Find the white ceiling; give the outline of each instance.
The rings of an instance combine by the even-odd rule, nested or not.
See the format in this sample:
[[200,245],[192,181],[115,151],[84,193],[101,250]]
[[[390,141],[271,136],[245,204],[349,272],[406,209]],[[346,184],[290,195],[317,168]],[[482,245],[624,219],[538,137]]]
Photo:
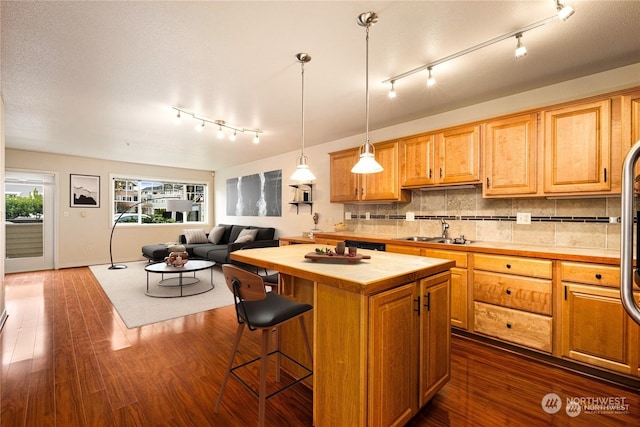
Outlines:
[[[432,114],[622,66],[640,62],[640,1],[601,1],[567,0],[577,11],[566,23],[558,20],[523,34],[529,54],[521,60],[514,59],[515,38],[503,41],[433,68],[438,85],[427,90],[425,71],[397,82],[398,98],[389,100],[386,79],[552,16],[555,12],[554,1],[295,1],[123,2],[1,1],[1,87],[5,108],[6,147],[107,159],[210,170],[216,170],[299,149],[301,141],[301,70],[293,55],[307,51],[313,59],[305,67],[305,138],[307,147],[365,132],[365,29],[355,22],[360,12],[376,11],[380,21],[370,29],[370,130],[377,129]],[[194,131],[195,120],[176,126],[172,121],[171,104],[208,118],[263,131],[260,145],[251,144],[252,135],[239,135],[237,141],[219,140],[211,127],[199,134]]]

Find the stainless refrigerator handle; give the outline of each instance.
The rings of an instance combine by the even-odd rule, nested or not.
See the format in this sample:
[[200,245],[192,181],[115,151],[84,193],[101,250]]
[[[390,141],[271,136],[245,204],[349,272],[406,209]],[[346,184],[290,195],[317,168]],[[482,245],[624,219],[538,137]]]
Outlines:
[[621,282],[620,291],[622,304],[629,315],[636,323],[640,324],[640,308],[635,302],[633,294],[633,277],[634,273],[633,264],[633,234],[634,214],[633,210],[634,204],[634,174],[635,164],[640,156],[640,140],[635,143],[625,158],[623,165],[622,177],[621,212],[621,233],[620,254]]

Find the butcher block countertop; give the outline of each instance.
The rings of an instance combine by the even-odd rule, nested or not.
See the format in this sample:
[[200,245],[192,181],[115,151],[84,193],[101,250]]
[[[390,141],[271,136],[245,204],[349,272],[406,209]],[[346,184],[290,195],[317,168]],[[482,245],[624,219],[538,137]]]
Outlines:
[[[340,241],[345,239],[362,241],[379,242],[389,245],[396,245],[457,251],[486,253],[500,255],[507,255],[567,261],[585,262],[618,265],[620,261],[620,250],[589,248],[557,247],[548,245],[476,241],[462,245],[458,244],[447,244],[399,240],[394,236],[389,236],[374,234],[345,232],[322,232],[315,233],[316,239],[328,239]],[[281,238],[281,240],[294,239],[298,242],[304,242],[306,238],[300,237],[298,238]]]
[[366,295],[375,293],[418,280],[449,269],[454,266],[455,262],[446,260],[359,249],[357,253],[369,255],[371,259],[364,259],[357,263],[350,263],[339,260],[314,261],[305,258],[305,254],[312,252],[317,248],[324,248],[326,245],[314,244],[298,244],[285,246],[264,248],[257,248],[245,251],[236,251],[231,254],[232,260],[275,270],[284,274],[321,282],[342,289]]

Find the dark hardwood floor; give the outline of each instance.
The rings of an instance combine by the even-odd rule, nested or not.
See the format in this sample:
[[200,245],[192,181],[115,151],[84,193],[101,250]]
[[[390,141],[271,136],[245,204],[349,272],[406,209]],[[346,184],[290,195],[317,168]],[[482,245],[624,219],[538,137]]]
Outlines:
[[[230,379],[219,414],[213,410],[236,327],[234,307],[227,307],[134,329],[127,329],[88,268],[70,269],[6,275],[6,305],[9,316],[1,335],[2,361],[0,425],[4,427],[69,426],[240,426],[257,425],[257,400],[234,379]],[[604,382],[562,369],[531,361],[512,353],[466,339],[454,336],[452,340],[452,379],[411,422],[409,426],[566,426],[630,426],[640,424],[640,395],[636,389]],[[267,405],[267,424],[271,426],[312,426],[312,393],[302,385],[297,385],[270,400]],[[583,413],[570,418],[565,411],[567,398],[623,398],[629,412],[621,414]],[[245,336],[238,353],[246,359],[259,352],[259,340],[256,334]],[[561,398],[562,409],[550,415],[542,409],[542,397],[553,392]]]

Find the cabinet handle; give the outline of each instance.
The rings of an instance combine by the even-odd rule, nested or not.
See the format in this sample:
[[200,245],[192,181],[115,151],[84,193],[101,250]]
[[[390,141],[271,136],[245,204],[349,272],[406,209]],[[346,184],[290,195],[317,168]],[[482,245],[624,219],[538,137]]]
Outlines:
[[428,174],[428,178],[431,179],[432,177],[432,170],[430,167]]
[[441,167],[439,171],[440,173],[440,178],[444,177],[443,176],[443,170]]
[[596,273],[595,277],[599,280],[602,279],[602,275],[600,273]]
[[506,268],[509,269],[511,268],[511,265],[510,264],[506,264]]
[[511,290],[509,289],[507,289],[506,292],[507,295],[511,295]]
[[420,296],[418,296],[415,300],[414,298],[414,302],[416,302],[416,308],[413,310],[418,313],[418,316],[420,316]]
[[425,296],[425,302],[424,306],[428,312],[429,310],[430,312],[430,292],[428,292]]
[[358,194],[358,190],[356,187],[354,190],[354,196],[358,197],[357,196]]
[[486,179],[486,187],[489,188],[490,188],[490,181],[488,177]]
[[564,286],[564,300],[567,300],[567,288],[568,287]]
[[607,180],[607,168],[604,168],[604,181],[606,184]]
[[512,326],[511,323],[508,322],[506,325],[506,326],[509,330]]

